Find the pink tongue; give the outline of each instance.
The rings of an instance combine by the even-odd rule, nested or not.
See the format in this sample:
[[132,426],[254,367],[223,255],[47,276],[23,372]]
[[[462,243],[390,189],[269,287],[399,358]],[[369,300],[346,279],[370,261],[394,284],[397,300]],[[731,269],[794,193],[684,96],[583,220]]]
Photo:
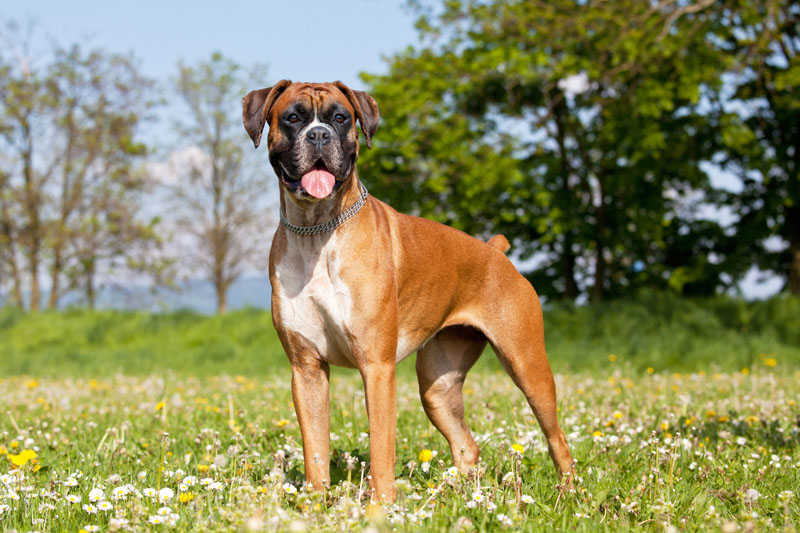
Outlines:
[[301,179],[301,183],[305,190],[314,197],[319,199],[327,197],[333,189],[335,182],[335,176],[326,170],[317,169],[306,173]]

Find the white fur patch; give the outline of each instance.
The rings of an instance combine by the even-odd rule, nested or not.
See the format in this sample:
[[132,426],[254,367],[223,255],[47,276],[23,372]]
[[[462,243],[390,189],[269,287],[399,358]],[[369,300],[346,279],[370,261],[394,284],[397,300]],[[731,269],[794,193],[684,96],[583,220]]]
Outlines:
[[276,267],[278,286],[277,296],[280,302],[280,319],[284,327],[299,334],[315,347],[321,357],[330,363],[345,366],[354,366],[355,362],[347,346],[346,333],[352,313],[352,298],[349,288],[340,277],[340,260],[331,256],[337,246],[335,233],[321,236],[287,236],[290,240],[287,251]]
[[317,114],[316,109],[313,121],[304,127],[298,134],[297,139],[304,139],[308,131],[312,128],[316,126],[323,126],[333,138],[333,130],[330,125],[320,121]]

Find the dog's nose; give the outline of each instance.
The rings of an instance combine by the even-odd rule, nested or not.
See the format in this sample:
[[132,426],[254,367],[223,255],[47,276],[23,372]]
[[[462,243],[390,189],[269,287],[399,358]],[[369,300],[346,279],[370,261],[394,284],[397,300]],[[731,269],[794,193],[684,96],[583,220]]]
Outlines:
[[321,150],[323,146],[331,141],[331,135],[328,129],[323,126],[316,126],[309,129],[306,135],[307,140],[315,146],[317,150]]

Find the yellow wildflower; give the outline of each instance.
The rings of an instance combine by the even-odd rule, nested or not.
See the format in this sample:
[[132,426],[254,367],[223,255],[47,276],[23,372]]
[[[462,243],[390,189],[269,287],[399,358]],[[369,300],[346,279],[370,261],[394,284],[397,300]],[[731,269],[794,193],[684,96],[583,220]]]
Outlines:
[[615,362],[617,358],[616,354],[612,354],[614,353],[610,354],[609,353],[608,360],[611,362]]
[[279,428],[281,428],[289,424],[291,422],[287,419],[282,419],[276,422],[276,426]]
[[158,411],[165,407],[165,402],[163,401],[161,401],[157,403],[155,407],[155,411]]
[[775,367],[777,364],[777,362],[775,358],[768,358],[764,360],[764,364],[769,367]]
[[186,503],[194,499],[194,497],[193,493],[189,492],[185,492],[180,494],[179,493],[178,499],[180,503]]
[[654,372],[654,368],[652,367],[648,367],[646,371],[647,371],[648,374],[653,374]]
[[198,464],[197,467],[198,472],[203,473],[207,472],[209,470],[209,466],[204,464]]
[[519,454],[523,454],[524,452],[524,448],[521,444],[517,443],[515,443],[511,445],[512,450],[513,450]]
[[751,370],[747,367],[745,367],[741,370],[741,374],[745,375],[749,375],[750,371]]
[[419,456],[419,461],[424,462],[430,462],[433,456],[432,453],[433,452],[429,449],[424,449],[420,451]]
[[26,449],[17,454],[9,454],[8,457],[11,462],[16,466],[23,466],[27,463],[32,459],[34,459],[37,455],[35,451],[30,449]]

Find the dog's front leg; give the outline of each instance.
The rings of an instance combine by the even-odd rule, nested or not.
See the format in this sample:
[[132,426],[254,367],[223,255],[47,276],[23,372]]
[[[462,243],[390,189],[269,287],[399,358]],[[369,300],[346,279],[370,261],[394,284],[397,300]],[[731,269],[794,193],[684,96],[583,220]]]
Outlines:
[[302,435],[304,456],[306,481],[311,483],[315,489],[320,490],[330,483],[329,465],[330,449],[329,364],[316,358],[308,358],[303,361],[292,361],[292,389],[293,399]]
[[361,372],[365,385],[365,392],[370,434],[370,487],[373,491],[372,501],[395,502],[396,494],[394,483],[396,416],[396,391],[395,362],[393,358],[388,362],[368,363]]

